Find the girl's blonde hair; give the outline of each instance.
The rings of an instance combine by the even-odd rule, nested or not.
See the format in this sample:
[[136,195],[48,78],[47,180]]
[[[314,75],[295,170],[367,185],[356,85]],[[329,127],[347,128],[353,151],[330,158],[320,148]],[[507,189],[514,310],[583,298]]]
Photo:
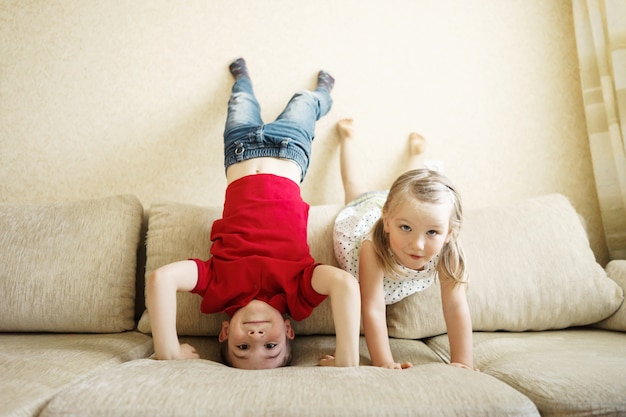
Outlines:
[[392,277],[394,272],[398,272],[399,268],[390,247],[388,234],[384,230],[384,218],[394,212],[398,205],[409,198],[413,198],[421,202],[438,204],[452,201],[453,205],[450,220],[450,240],[442,247],[437,267],[437,271],[440,277],[448,277],[459,283],[467,283],[467,272],[465,262],[465,255],[459,237],[463,216],[461,198],[448,178],[439,172],[427,169],[415,169],[407,172],[398,177],[391,187],[387,198],[382,210],[382,215],[372,228],[372,241],[379,265],[387,276]]

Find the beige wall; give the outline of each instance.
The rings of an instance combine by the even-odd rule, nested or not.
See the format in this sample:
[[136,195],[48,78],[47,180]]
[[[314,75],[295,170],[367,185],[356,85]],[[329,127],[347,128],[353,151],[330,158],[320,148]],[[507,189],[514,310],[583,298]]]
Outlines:
[[587,220],[595,253],[602,264],[607,258],[593,182],[581,96],[570,0],[395,0],[376,2],[356,0],[299,0],[113,1],[48,1],[0,0],[0,202],[50,202],[132,192],[148,207],[153,201],[168,200],[205,205],[222,204],[224,187],[221,138],[231,81],[226,65],[237,56],[246,56],[266,121],[275,117],[295,90],[314,87],[316,71],[322,67],[336,76],[335,107],[318,125],[311,170],[303,185],[303,195],[311,204],[340,203],[342,198],[334,123],[343,116],[356,118],[366,175],[374,188],[387,188],[405,163],[407,134],[416,129],[429,139],[428,159],[444,162],[445,170],[462,191],[467,208],[498,204],[553,192],[565,193]]

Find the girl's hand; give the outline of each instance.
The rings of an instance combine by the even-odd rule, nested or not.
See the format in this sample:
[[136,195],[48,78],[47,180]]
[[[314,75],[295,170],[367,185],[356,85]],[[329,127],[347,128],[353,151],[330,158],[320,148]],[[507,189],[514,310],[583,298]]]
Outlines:
[[391,363],[386,363],[380,366],[383,368],[392,369],[396,369],[398,370],[411,368],[413,366],[411,362],[395,363],[397,362],[389,362]]
[[452,362],[448,365],[452,366],[465,369],[479,371],[478,369],[475,369],[468,366],[462,363]]

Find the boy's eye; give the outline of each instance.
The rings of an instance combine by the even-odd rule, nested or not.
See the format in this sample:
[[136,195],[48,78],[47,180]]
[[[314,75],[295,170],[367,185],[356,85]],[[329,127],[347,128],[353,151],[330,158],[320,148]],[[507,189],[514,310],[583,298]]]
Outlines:
[[246,344],[239,344],[241,345],[237,345],[236,347],[241,350],[247,350],[249,346]]
[[268,349],[274,349],[277,345],[277,343],[267,343],[266,345],[265,343],[265,348]]

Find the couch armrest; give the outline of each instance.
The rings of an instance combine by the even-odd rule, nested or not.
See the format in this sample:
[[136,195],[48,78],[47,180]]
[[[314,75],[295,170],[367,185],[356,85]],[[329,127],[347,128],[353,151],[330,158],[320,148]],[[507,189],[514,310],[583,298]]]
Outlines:
[[[618,310],[612,315],[606,319],[598,323],[597,326],[604,329],[622,331],[626,332],[626,302],[622,302],[622,304]],[[606,274],[619,285],[624,293],[626,294],[626,260],[612,260],[606,267]]]

